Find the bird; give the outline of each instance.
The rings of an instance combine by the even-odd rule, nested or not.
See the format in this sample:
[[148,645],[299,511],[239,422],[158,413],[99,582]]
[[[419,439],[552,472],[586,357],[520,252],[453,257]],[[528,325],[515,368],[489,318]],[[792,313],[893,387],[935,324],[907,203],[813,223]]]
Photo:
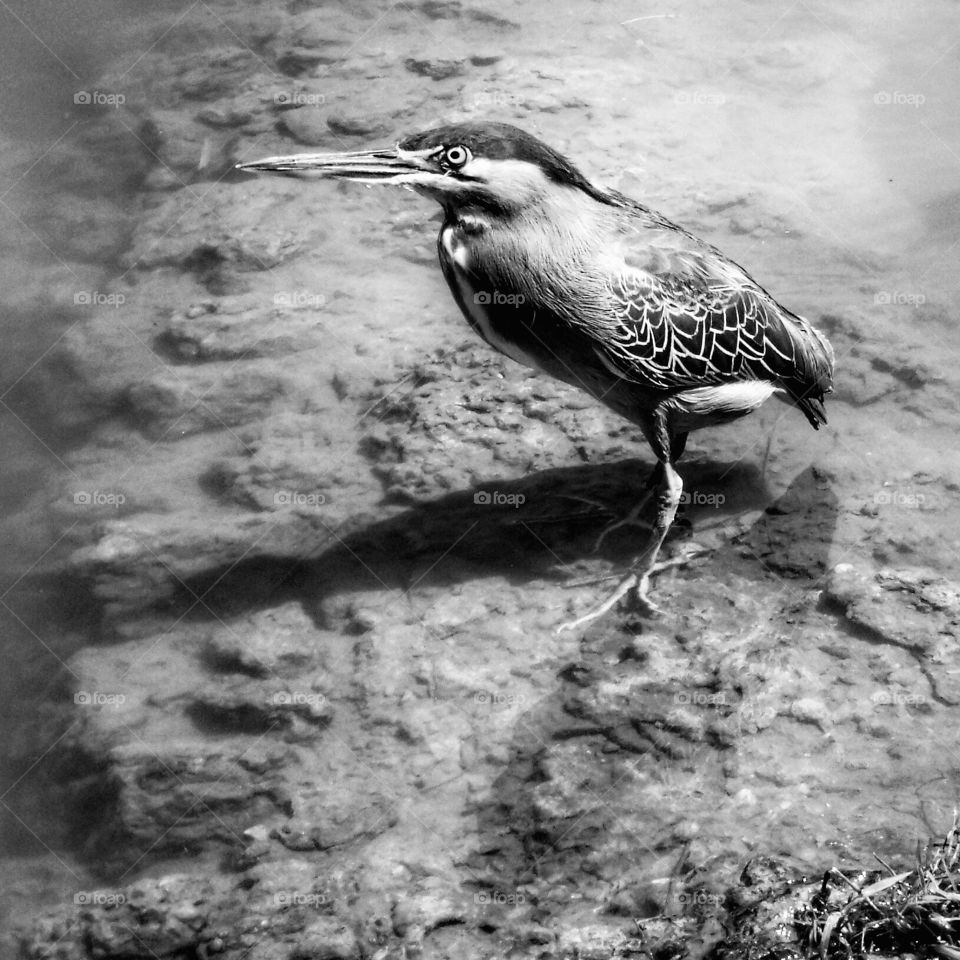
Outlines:
[[653,497],[655,509],[647,540],[612,593],[584,615],[561,625],[560,630],[582,627],[625,599],[652,616],[659,610],[649,592],[661,549],[681,501],[684,483],[676,467],[690,432],[740,419],[774,396],[797,408],[815,430],[827,423],[823,399],[833,390],[834,354],[828,339],[807,320],[778,303],[750,274],[716,248],[642,203],[591,181],[565,156],[525,130],[501,121],[447,123],[405,137],[389,147],[344,153],[306,153],[237,163],[240,170],[405,187],[440,204],[443,215],[437,242],[440,266],[454,299],[468,324],[487,344],[514,361],[580,389],[639,428],[657,460],[636,510],[613,526],[634,522]]

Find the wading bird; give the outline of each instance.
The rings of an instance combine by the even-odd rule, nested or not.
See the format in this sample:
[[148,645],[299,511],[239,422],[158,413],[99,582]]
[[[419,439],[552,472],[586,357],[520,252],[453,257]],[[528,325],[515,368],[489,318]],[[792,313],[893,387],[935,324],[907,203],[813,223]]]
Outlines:
[[438,240],[439,261],[452,294],[469,324],[488,344],[512,359],[583,390],[640,428],[658,460],[645,489],[655,497],[656,510],[648,541],[613,594],[586,615],[563,627],[576,627],[609,610],[620,598],[631,595],[650,611],[649,579],[681,498],[682,481],[675,468],[690,431],[742,418],[774,394],[796,406],[815,429],[826,422],[823,399],[832,389],[834,358],[829,342],[805,320],[778,304],[746,271],[714,248],[640,203],[591,183],[562,155],[525,131],[502,122],[443,125],[408,137],[391,148],[339,154],[302,154],[239,164],[239,169],[406,186],[438,202],[445,213]]

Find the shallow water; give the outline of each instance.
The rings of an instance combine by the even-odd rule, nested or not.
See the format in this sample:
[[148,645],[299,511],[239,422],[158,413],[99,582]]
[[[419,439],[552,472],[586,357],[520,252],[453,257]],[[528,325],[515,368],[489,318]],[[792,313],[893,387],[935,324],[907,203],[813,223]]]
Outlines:
[[[960,67],[955,4],[651,4],[155,5],[147,12],[105,0],[64,11],[59,4],[8,5],[0,15],[0,129],[6,145],[0,203],[4,355],[0,364],[0,493],[8,548],[2,568],[6,724],[4,910],[22,922],[98,887],[118,892],[140,877],[198,870],[220,878],[245,829],[289,817],[337,822],[327,784],[353,804],[392,783],[397,825],[309,864],[441,892],[479,887],[530,908],[529,873],[538,877],[536,922],[549,926],[674,909],[657,898],[681,850],[720,888],[752,853],[771,853],[809,872],[870,856],[905,857],[919,837],[945,830],[956,798],[957,609],[948,592],[959,581],[957,248],[960,243]],[[714,560],[664,581],[673,619],[639,630],[649,653],[624,658],[629,620],[557,641],[550,629],[596,588],[561,589],[552,573],[602,575],[624,552],[588,553],[598,519],[565,528],[571,493],[622,503],[647,452],[632,430],[473,346],[434,266],[434,210],[414,196],[233,176],[232,162],[278,152],[356,148],[443,120],[487,116],[519,123],[569,155],[592,177],[632,195],[722,247],[783,302],[829,332],[838,352],[829,430],[814,434],[782,406],[696,439],[687,458],[693,535],[709,540]],[[641,728],[660,727],[690,703],[703,709],[725,754],[709,738],[622,760],[610,735],[622,710]],[[917,569],[946,579],[921,596],[894,578],[880,601],[855,606],[831,572],[842,563],[870,578]],[[526,497],[526,512],[476,524],[472,493],[485,485]],[[592,699],[570,691],[571,664],[600,678]],[[295,713],[261,715],[265,696],[297,704]],[[223,761],[206,781],[184,757]],[[634,871],[611,894],[617,856]],[[143,799],[155,781],[173,813]],[[276,776],[261,796],[248,783]]]

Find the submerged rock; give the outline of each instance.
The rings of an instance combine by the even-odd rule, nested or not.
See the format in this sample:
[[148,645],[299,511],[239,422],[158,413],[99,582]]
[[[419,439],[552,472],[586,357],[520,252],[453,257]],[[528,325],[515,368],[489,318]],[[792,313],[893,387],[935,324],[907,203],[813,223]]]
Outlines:
[[335,138],[331,133],[327,115],[315,108],[310,106],[284,111],[278,122],[278,128],[292,137],[299,143],[308,146],[326,146],[331,153],[335,151]]
[[852,624],[873,634],[879,639],[915,650],[936,660],[960,641],[960,587],[935,571],[921,568],[871,570],[848,563],[836,564],[831,572],[825,588],[825,598],[840,607]]
[[165,958],[208,951],[213,953],[222,951],[229,935],[211,926],[212,917],[225,913],[222,891],[218,891],[212,881],[201,877],[185,875],[170,875],[153,880],[144,880],[132,886],[114,890],[92,890],[76,894],[74,911],[40,922],[35,931],[21,939],[21,956],[28,960],[88,960],[92,957]]
[[286,296],[277,294],[271,307],[248,297],[221,297],[214,301],[205,301],[173,316],[156,337],[157,346],[176,363],[205,363],[281,356],[322,346],[325,338],[325,327],[334,322],[334,318],[326,310],[327,296],[315,292],[298,304],[294,293]]
[[412,73],[435,80],[444,80],[463,75],[466,71],[466,62],[461,59],[452,59],[436,58],[424,59],[408,58],[405,62],[407,69]]
[[125,411],[133,424],[154,440],[173,440],[193,433],[234,427],[266,416],[274,402],[286,392],[287,386],[283,376],[262,370],[234,371],[227,375],[198,370],[174,374],[163,372],[143,382],[133,384],[125,391],[124,402]]
[[212,845],[224,849],[234,844],[248,825],[290,809],[290,796],[281,771],[287,762],[283,749],[278,749],[260,763],[248,751],[248,745],[239,744],[198,756],[188,751],[188,742],[145,750],[143,746],[135,745],[113,748],[106,758],[109,782],[115,798],[100,813],[102,819],[88,839],[88,849],[106,866],[125,868],[142,861],[146,850],[149,860],[210,850]]
[[238,205],[232,202],[236,198],[235,187],[225,183],[206,185],[207,204],[198,205],[188,191],[177,191],[166,197],[152,210],[148,221],[135,230],[130,248],[122,260],[127,269],[148,270],[159,267],[173,267],[193,272],[203,284],[238,273],[265,271],[277,266],[302,250],[303,236],[292,230],[270,233],[254,228],[258,214],[266,218],[272,202],[268,196],[259,193],[249,198],[249,204]]
[[235,733],[280,735],[286,740],[307,741],[315,739],[317,733],[330,724],[333,717],[333,708],[327,695],[316,681],[293,688],[291,684],[281,681],[265,682],[261,678],[236,680],[220,683],[209,683],[188,697],[187,712],[201,730],[212,734]]
[[[936,571],[923,568],[889,569],[876,570],[841,562],[833,568],[827,581],[824,599],[841,610],[855,632],[876,642],[891,644],[909,651],[920,659],[928,676],[935,697],[953,706],[960,702],[960,587]],[[927,693],[911,685],[900,689],[895,685],[881,688],[874,694],[878,705],[927,706]]]
[[270,835],[288,849],[296,851],[324,851],[360,840],[373,838],[383,833],[396,824],[398,818],[396,802],[383,795],[373,794],[363,799],[346,801],[331,794],[318,808],[315,821],[302,815],[272,829]]
[[289,955],[290,960],[358,960],[363,954],[355,933],[349,924],[334,917],[325,917],[313,921],[302,932],[296,945]]
[[281,676],[290,677],[302,676],[304,669],[323,655],[314,643],[314,627],[299,603],[290,603],[265,611],[257,612],[242,622],[229,625],[217,624],[212,627],[203,655],[205,660],[219,673],[237,673],[253,677]]

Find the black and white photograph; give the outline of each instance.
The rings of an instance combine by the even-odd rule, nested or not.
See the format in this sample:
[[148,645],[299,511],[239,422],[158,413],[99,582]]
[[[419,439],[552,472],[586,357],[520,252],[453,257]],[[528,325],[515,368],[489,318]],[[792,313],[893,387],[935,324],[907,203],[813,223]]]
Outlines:
[[955,0],[558,0],[0,0],[0,960],[960,960],[960,4]]

